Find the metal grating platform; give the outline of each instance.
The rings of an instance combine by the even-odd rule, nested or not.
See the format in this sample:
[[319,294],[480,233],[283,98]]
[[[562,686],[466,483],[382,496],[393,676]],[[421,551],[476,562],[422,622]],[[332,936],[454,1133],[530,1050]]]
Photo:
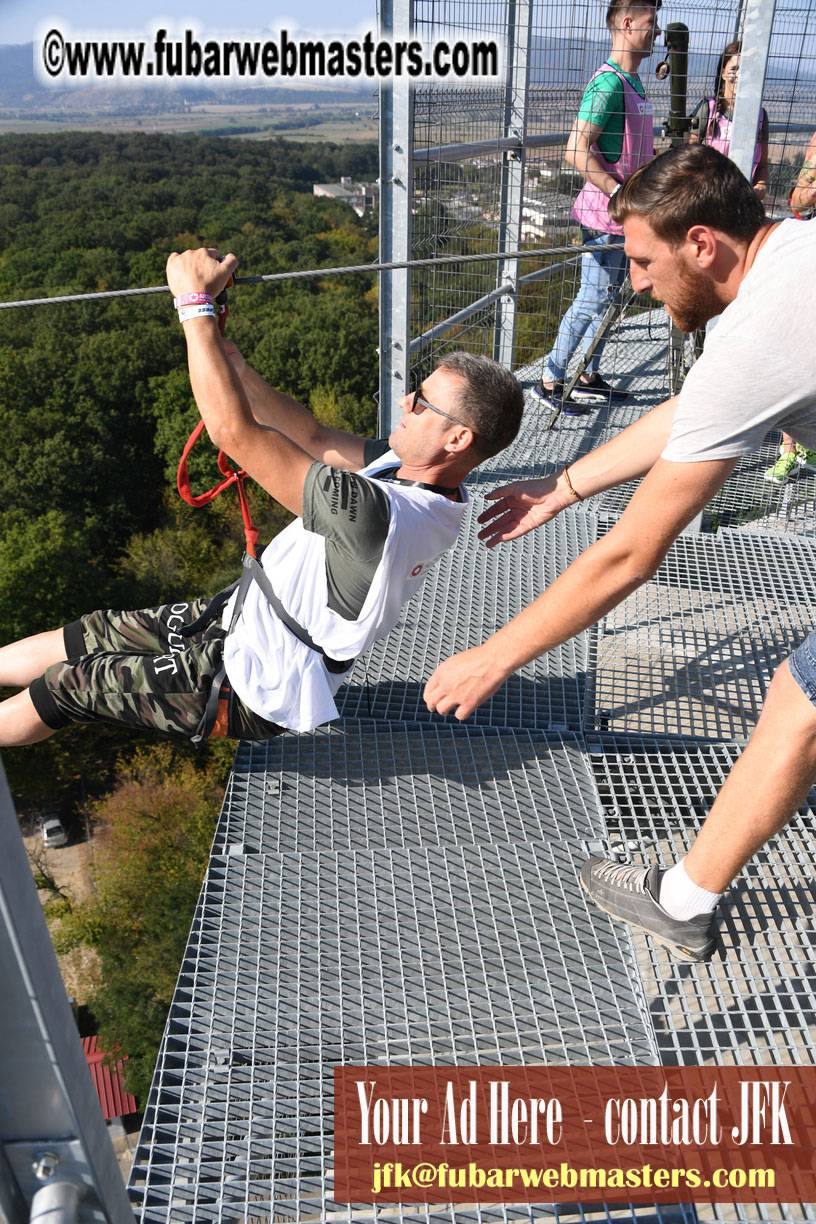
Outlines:
[[764,480],[764,472],[778,459],[780,434],[773,432],[757,454],[741,459],[731,476],[706,509],[706,518],[713,529],[734,528],[749,531],[804,535],[810,537],[816,536],[816,473],[803,473],[780,487]]
[[[629,316],[620,327],[614,368],[605,368],[607,376],[630,391],[632,397],[625,404],[595,407],[587,416],[575,418],[560,417],[551,431],[546,429],[550,411],[529,396],[524,428],[513,446],[477,472],[477,482],[488,485],[547,473],[572,462],[609,440],[669,395],[666,372],[667,322],[661,311]],[[741,459],[731,476],[705,509],[702,521],[707,532],[730,528],[763,533],[816,536],[816,473],[804,472],[781,487],[764,480],[764,473],[777,459],[780,434],[774,430],[757,453]],[[586,505],[601,517],[616,520],[626,507],[638,482],[630,482],[589,499]],[[535,385],[541,378],[543,363],[540,359],[515,373],[525,385]]]
[[[372,717],[394,721],[427,721],[432,718],[422,699],[423,685],[438,663],[454,653],[479,644],[531,600],[595,538],[596,524],[591,516],[564,515],[509,546],[488,550],[477,538],[479,506],[470,510],[456,549],[443,558],[404,611],[399,625],[355,665],[348,683],[338,692],[337,703],[342,717]],[[580,729],[583,719],[587,670],[591,665],[594,631],[587,631],[518,671],[473,717],[475,724],[511,727]],[[479,592],[480,598],[464,617],[460,612],[462,592]]]
[[[560,416],[551,430],[546,428],[552,411],[528,394],[523,427],[516,441],[496,458],[481,466],[474,475],[478,483],[490,487],[506,481],[540,475],[571,462],[609,440],[662,400],[667,394],[665,372],[668,329],[663,312],[652,312],[628,317],[619,328],[619,342],[608,346],[607,353],[615,356],[614,368],[605,366],[607,375],[630,391],[630,399],[622,404],[593,407],[589,413],[580,417]],[[536,386],[543,374],[543,358],[514,371],[525,388]],[[592,498],[589,506],[600,504],[600,498]]]
[[287,852],[515,843],[566,838],[574,844],[603,835],[603,823],[585,752],[576,735],[435,725],[345,721],[312,735],[239,745],[213,847],[216,854],[250,851]]
[[[728,529],[750,532],[813,537],[816,533],[816,474],[805,472],[781,486],[765,481],[764,473],[777,459],[780,434],[774,432],[756,453],[740,459],[734,471],[703,512],[703,524],[706,531],[724,531]],[[631,482],[599,495],[590,502],[601,516],[617,519],[626,507],[637,484]]]
[[[816,939],[813,918],[816,895],[813,867],[816,856],[816,791],[787,828],[755,857],[725,899],[721,947],[710,965],[681,965],[642,936],[635,943],[647,959],[645,979],[662,1062],[673,1064],[816,1064],[816,979],[812,970]],[[622,857],[669,863],[683,855],[740,751],[741,744],[667,744],[640,737],[602,736],[589,738],[590,758],[606,814],[609,844]]]
[[[397,1064],[655,1063],[656,1056],[627,934],[597,923],[574,884],[581,851],[559,840],[546,845],[434,847],[426,850],[234,856],[212,859],[174,999],[129,1188],[143,1221],[304,1219],[355,1219],[358,1213],[332,1201],[332,1076],[335,1063]],[[449,1208],[433,1218],[453,1220]]]
[[602,623],[598,644],[593,712],[586,725],[601,730],[730,739],[746,736],[757,720],[764,692],[776,667],[811,630],[816,599],[816,546],[805,538],[724,532],[680,537],[673,546],[656,576],[609,614]]
[[[645,936],[633,935],[662,1065],[813,1065],[816,1061],[816,978],[814,974],[816,886],[812,867],[816,857],[816,791],[788,827],[756,855],[725,898],[720,928],[721,946],[710,964],[680,964]],[[588,745],[608,828],[608,851],[624,860],[672,863],[686,852],[696,831],[740,751],[741,744],[666,743],[640,736],[590,736]],[[816,1204],[697,1207],[699,1221],[816,1221]]]
[[[748,869],[725,907],[723,954],[707,966],[680,965],[585,904],[576,876],[587,849],[607,844],[624,858],[647,853],[667,862],[683,853],[738,752],[751,726],[773,668],[811,626],[816,584],[807,477],[788,490],[759,485],[767,456],[741,463],[708,514],[716,525],[742,528],[680,538],[654,579],[595,629],[523,670],[466,725],[429,715],[421,700],[423,683],[438,661],[481,640],[532,599],[609,526],[634,486],[597,498],[510,546],[489,552],[475,539],[483,492],[501,482],[553,470],[607,440],[664,395],[665,322],[656,314],[626,320],[615,377],[631,379],[632,401],[545,429],[546,412],[533,402],[518,442],[472,478],[473,505],[457,549],[437,568],[392,634],[357,668],[339,698],[343,720],[314,734],[240,746],[163,1044],[131,1180],[131,1197],[140,1221],[432,1220],[447,1224],[509,1220],[724,1221],[814,1221],[813,1206],[615,1207],[351,1208],[332,1202],[332,1074],[335,1063],[811,1063],[816,1062],[813,905],[814,813],[810,806]],[[540,375],[540,361],[521,373],[531,383]]]

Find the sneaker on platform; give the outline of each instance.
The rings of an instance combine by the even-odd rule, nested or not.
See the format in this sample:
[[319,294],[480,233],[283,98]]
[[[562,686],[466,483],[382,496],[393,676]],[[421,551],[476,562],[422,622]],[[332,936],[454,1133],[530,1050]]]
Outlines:
[[796,450],[782,452],[774,465],[765,470],[763,475],[765,480],[777,484],[783,484],[793,477],[797,476],[800,470],[800,465]]
[[816,472],[816,451],[810,450],[800,444],[796,444],[795,453],[798,466],[802,471]]
[[586,382],[579,378],[572,392],[572,397],[577,401],[600,404],[625,402],[629,397],[629,392],[612,386],[598,374],[591,381]]
[[681,920],[673,918],[658,902],[660,870],[656,864],[650,867],[636,866],[601,858],[591,858],[581,867],[580,885],[597,906],[613,918],[626,922],[634,929],[646,932],[679,959],[686,961],[704,961],[710,958],[716,946],[716,911]]

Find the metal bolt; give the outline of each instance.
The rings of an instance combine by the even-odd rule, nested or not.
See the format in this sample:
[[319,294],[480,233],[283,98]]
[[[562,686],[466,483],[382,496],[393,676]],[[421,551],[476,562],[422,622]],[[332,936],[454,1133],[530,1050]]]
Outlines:
[[35,1177],[39,1180],[44,1182],[53,1176],[59,1164],[59,1158],[54,1152],[45,1152],[36,1156],[33,1162],[32,1166]]

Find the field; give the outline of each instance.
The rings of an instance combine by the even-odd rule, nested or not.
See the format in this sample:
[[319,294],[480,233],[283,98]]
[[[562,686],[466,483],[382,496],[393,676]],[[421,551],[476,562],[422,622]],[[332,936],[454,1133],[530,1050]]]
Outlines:
[[142,111],[97,110],[84,112],[79,108],[25,115],[0,108],[0,134],[89,130],[111,133],[131,131],[187,134],[202,133],[262,140],[280,138],[302,141],[369,142],[377,139],[376,99],[372,97],[368,106],[361,109],[359,102],[322,104],[311,102],[256,106],[246,104],[209,102],[164,110],[159,108]]

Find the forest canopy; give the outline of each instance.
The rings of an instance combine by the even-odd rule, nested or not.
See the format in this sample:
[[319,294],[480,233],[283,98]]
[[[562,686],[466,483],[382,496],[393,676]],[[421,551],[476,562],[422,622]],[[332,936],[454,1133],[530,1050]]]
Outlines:
[[[0,632],[3,642],[65,622],[96,606],[132,606],[207,593],[230,579],[240,563],[241,531],[232,502],[204,511],[188,511],[175,492],[175,470],[182,445],[197,418],[187,379],[184,342],[168,294],[5,310],[0,338],[0,385],[5,447],[0,497]],[[376,148],[232,140],[212,137],[128,134],[71,133],[0,137],[0,301],[163,284],[167,253],[201,244],[236,253],[246,275],[374,261],[377,250],[375,218],[359,219],[346,204],[311,194],[314,182],[377,177]],[[363,433],[375,432],[377,309],[374,277],[359,274],[232,289],[228,333],[262,375],[336,424]],[[25,796],[53,785],[53,751],[47,745],[10,754],[7,764],[15,790]],[[217,476],[212,448],[205,441],[193,458],[195,487],[206,488]],[[287,520],[260,492],[252,498],[265,540]]]
[[[0,642],[55,627],[99,606],[137,607],[213,593],[230,582],[239,570],[244,534],[232,491],[205,510],[192,510],[181,501],[174,485],[180,451],[198,417],[187,377],[185,344],[168,294],[4,310],[0,342],[0,401],[5,445],[0,497]],[[246,275],[372,262],[377,254],[376,218],[359,219],[347,205],[311,193],[314,182],[376,177],[376,149],[187,137],[77,134],[0,138],[0,301],[164,284],[167,253],[202,244],[236,253]],[[100,973],[85,993],[107,1047],[126,1051],[128,1085],[144,1100],[204,869],[234,745],[220,739],[199,752],[183,741],[167,743],[101,726],[77,726],[38,745],[3,752],[5,769],[21,807],[59,801],[65,814],[82,796],[87,823],[94,829],[93,894],[83,902],[61,894],[52,921],[59,950],[92,949]],[[376,431],[377,305],[374,276],[358,274],[231,289],[228,334],[267,380],[306,403],[328,423],[366,434]],[[288,520],[288,515],[256,488],[250,498],[263,543]],[[204,439],[189,465],[196,490],[218,479],[214,448]]]

